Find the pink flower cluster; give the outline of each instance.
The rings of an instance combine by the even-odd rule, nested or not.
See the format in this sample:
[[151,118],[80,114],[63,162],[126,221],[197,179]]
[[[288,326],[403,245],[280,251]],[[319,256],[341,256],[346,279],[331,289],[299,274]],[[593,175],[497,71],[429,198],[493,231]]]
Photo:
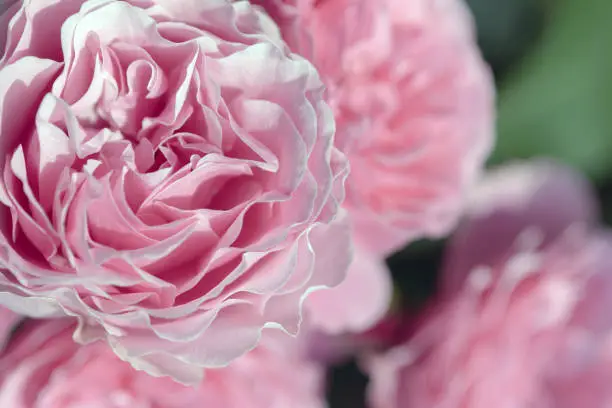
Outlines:
[[[512,165],[479,178],[494,138],[494,84],[478,50],[470,13],[460,0],[25,0],[0,3],[0,407],[33,408],[325,407],[325,362],[347,353],[365,350],[362,364],[371,377],[368,397],[373,408],[608,407],[612,400],[607,384],[612,375],[609,310],[612,289],[609,233],[596,226],[597,211],[587,184],[570,170],[548,162]],[[459,224],[446,253],[439,293],[425,313],[409,323],[386,320],[395,289],[384,259],[416,239],[445,237]]]

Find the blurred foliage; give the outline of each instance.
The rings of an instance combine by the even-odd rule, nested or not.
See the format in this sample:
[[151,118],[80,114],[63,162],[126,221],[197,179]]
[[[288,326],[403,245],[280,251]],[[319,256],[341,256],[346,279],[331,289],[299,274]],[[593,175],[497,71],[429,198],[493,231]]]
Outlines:
[[541,155],[556,157],[582,170],[597,181],[609,178],[612,173],[612,47],[610,43],[612,39],[612,0],[557,0],[547,2],[548,8],[547,23],[541,36],[530,52],[513,71],[501,80],[499,92],[499,130],[497,147],[491,161],[496,164],[514,158],[523,158]]
[[423,306],[434,292],[437,285],[437,278],[441,265],[444,246],[444,241],[439,241],[422,240],[412,244],[402,251],[399,252],[387,259],[387,264],[392,273],[393,278],[401,307],[409,312],[418,310]]
[[329,381],[327,391],[327,399],[330,408],[336,407],[357,408],[366,408],[366,388],[368,380],[366,376],[359,370],[358,363],[354,360],[353,360],[331,368],[328,373]]
[[612,227],[612,179],[610,182],[600,188],[598,192],[602,209],[602,213],[603,221],[608,227]]
[[483,54],[498,78],[503,77],[519,58],[526,53],[541,32],[544,8],[541,2],[531,0],[466,0],[472,11],[477,27],[478,41]]

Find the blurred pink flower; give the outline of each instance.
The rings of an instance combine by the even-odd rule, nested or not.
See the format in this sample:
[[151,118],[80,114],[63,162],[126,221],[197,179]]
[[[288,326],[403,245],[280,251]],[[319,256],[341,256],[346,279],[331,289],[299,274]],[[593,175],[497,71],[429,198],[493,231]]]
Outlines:
[[156,378],[135,370],[126,363],[117,358],[105,344],[98,342],[80,347],[72,341],[70,322],[63,319],[54,320],[29,322],[17,335],[4,353],[0,354],[0,406],[15,408],[196,408],[206,407],[223,408],[323,408],[323,370],[293,354],[291,345],[269,347],[265,337],[258,348],[241,357],[228,367],[208,370],[204,381],[192,387],[181,385],[168,378]]
[[447,249],[441,290],[445,293],[454,293],[460,290],[471,270],[481,264],[489,264],[497,262],[500,258],[509,256],[513,249],[513,241],[527,228],[540,240],[542,245],[552,242],[570,227],[576,224],[586,226],[595,224],[599,216],[599,211],[595,193],[587,180],[569,168],[548,160],[541,159],[524,162],[518,161],[492,170],[469,193],[467,206],[463,221],[457,229]]
[[323,97],[324,87],[311,63],[288,51],[274,22],[244,1],[152,0],[44,0],[15,3],[0,19],[0,128],[2,133],[0,167],[0,304],[34,317],[70,315],[80,319],[74,338],[82,343],[105,337],[119,357],[155,375],[170,374],[183,383],[197,381],[203,367],[222,367],[254,347],[264,327],[272,326],[296,333],[301,317],[301,304],[311,291],[337,284],[343,279],[350,260],[350,236],[345,216],[338,212],[348,167],[344,155],[333,146],[334,119]]
[[[328,88],[326,96],[333,108],[337,123],[336,145],[349,156],[352,171],[347,181],[347,200],[343,203],[350,213],[357,245],[354,263],[348,271],[348,283],[310,298],[306,306],[319,329],[330,334],[356,332],[373,327],[390,302],[389,273],[382,262],[383,257],[414,239],[445,234],[454,226],[461,208],[465,192],[479,172],[493,139],[494,89],[492,79],[477,50],[470,17],[461,0],[430,1],[426,0],[252,0],[279,24],[283,38],[293,50],[311,60],[319,70]],[[350,292],[371,285],[370,291]]]
[[[494,88],[492,78],[477,50],[471,17],[461,0],[254,0],[279,23],[283,34],[293,49],[312,60],[328,87],[328,99],[334,110],[338,129],[336,143],[350,158],[351,173],[348,179],[346,207],[351,213],[357,239],[365,249],[385,255],[401,247],[411,240],[425,236],[435,237],[447,234],[457,220],[465,191],[479,173],[493,140],[494,126]],[[305,34],[312,34],[312,41],[304,40]]]
[[[456,251],[450,252],[442,279],[459,274],[424,315],[413,335],[407,342],[366,362],[371,375],[370,398],[373,408],[482,408],[494,406],[501,408],[604,408],[612,405],[612,393],[609,384],[612,379],[612,320],[609,316],[612,302],[612,237],[610,233],[597,230],[592,224],[594,216],[590,211],[592,200],[583,181],[567,169],[549,164],[537,163],[532,165],[514,166],[498,171],[477,190],[478,201],[472,201],[471,213],[452,244],[465,249],[471,248],[470,270],[455,270],[454,266],[465,268],[466,262],[453,263]],[[506,246],[504,252],[501,245],[493,245],[492,256],[482,244],[496,235]],[[557,212],[542,219],[542,214]],[[508,216],[515,221],[509,227]]]

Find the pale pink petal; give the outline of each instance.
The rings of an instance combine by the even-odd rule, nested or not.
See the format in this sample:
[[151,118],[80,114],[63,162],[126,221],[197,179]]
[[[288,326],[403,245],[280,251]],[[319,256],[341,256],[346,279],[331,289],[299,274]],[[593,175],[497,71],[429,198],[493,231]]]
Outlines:
[[339,285],[327,290],[318,291],[310,295],[307,301],[307,307],[309,319],[314,326],[330,334],[340,334],[346,332],[361,332],[370,328],[380,320],[388,310],[392,294],[392,285],[390,272],[385,265],[384,261],[362,251],[356,250],[351,266],[348,271],[346,279]]

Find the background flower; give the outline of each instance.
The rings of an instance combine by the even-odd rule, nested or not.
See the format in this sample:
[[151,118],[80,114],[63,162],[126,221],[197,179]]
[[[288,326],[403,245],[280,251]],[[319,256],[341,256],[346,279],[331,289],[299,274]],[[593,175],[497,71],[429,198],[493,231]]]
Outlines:
[[468,202],[463,219],[446,249],[445,260],[442,267],[441,288],[442,293],[455,293],[461,289],[471,271],[479,265],[495,263],[512,255],[517,237],[526,230],[544,245],[553,242],[570,227],[575,225],[590,226],[595,225],[599,220],[599,209],[595,193],[588,180],[574,170],[549,159],[538,159],[527,161],[516,161],[490,170],[468,194]]
[[259,347],[236,360],[229,368],[207,370],[205,380],[191,388],[177,383],[168,378],[156,378],[135,370],[115,356],[105,344],[99,342],[85,346],[78,346],[71,338],[72,331],[71,322],[63,319],[46,321],[29,321],[14,338],[5,352],[0,355],[0,405],[15,408],[74,408],[78,407],[99,408],[184,408],[208,406],[223,408],[243,407],[280,408],[286,407],[317,408],[325,406],[322,396],[322,370],[300,358],[290,343],[280,347],[275,342],[280,339],[263,340]]
[[[493,86],[491,77],[475,45],[471,18],[461,1],[393,0],[276,0],[258,2],[278,21],[294,49],[311,58],[328,86],[328,99],[334,109],[338,131],[336,143],[350,157],[351,173],[347,182],[347,199],[345,205],[351,213],[357,241],[366,249],[385,256],[416,238],[447,235],[457,219],[465,190],[472,183],[489,151],[493,137]],[[293,39],[300,26],[313,37],[311,42]]]
[[[473,211],[454,237],[451,247],[463,249],[449,252],[442,282],[450,282],[427,311],[406,343],[369,362],[372,379],[370,394],[373,407],[531,407],[606,407],[612,402],[612,396],[607,385],[612,377],[612,357],[609,346],[612,333],[612,323],[608,316],[612,291],[611,234],[593,226],[592,200],[584,181],[567,169],[547,163],[516,165],[495,172],[476,193],[479,199],[473,201]],[[458,254],[467,255],[470,262],[454,258]],[[495,237],[499,240],[490,246],[482,244]],[[544,203],[547,203],[548,217],[542,218]]]
[[[350,283],[311,297],[306,306],[320,330],[333,334],[354,332],[371,328],[385,312],[390,302],[390,273],[382,258],[416,239],[443,236],[454,226],[461,209],[465,192],[481,168],[493,140],[493,83],[475,45],[471,19],[460,0],[433,2],[420,0],[404,1],[340,0],[254,0],[279,26],[284,39],[293,50],[310,59],[319,70],[327,88],[326,97],[333,109],[337,124],[336,146],[348,155],[352,170],[347,180],[347,196],[343,205],[349,212],[356,244],[354,261],[348,273]],[[371,286],[371,290],[349,296],[349,285]]]
[[345,217],[337,214],[348,166],[342,153],[333,147],[334,123],[330,110],[323,100],[323,86],[312,64],[288,51],[272,21],[244,1],[96,0],[61,1],[45,0],[17,4],[3,14],[0,31],[8,33],[0,59],[0,126],[2,130],[0,170],[0,303],[33,317],[71,315],[79,318],[75,339],[83,343],[104,337],[121,358],[155,375],[168,374],[185,383],[197,380],[202,368],[224,366],[256,345],[263,327],[272,326],[296,333],[301,319],[301,304],[310,291],[340,283],[350,260],[350,238]]

